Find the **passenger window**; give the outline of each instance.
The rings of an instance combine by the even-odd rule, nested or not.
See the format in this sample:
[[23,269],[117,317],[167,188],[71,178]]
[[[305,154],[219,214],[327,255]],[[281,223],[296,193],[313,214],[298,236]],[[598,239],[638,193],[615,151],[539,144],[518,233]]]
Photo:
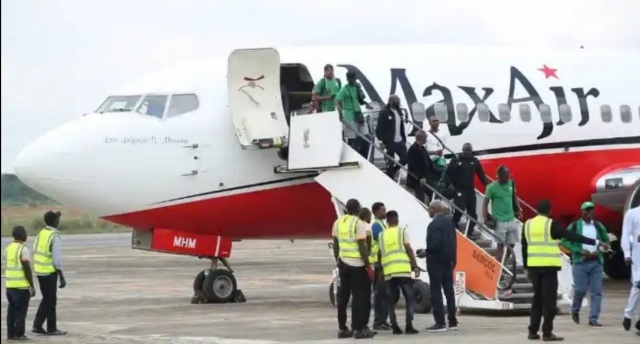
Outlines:
[[621,115],[621,119],[622,123],[630,123],[632,120],[632,116],[631,107],[627,105],[622,105],[620,108]]
[[456,105],[456,109],[458,121],[462,122],[462,123],[470,121],[469,120],[469,115],[468,106],[464,103],[459,103]]
[[612,121],[612,111],[610,106],[608,105],[602,105],[601,108],[601,117],[603,122],[606,123],[611,123]]
[[196,110],[199,106],[199,102],[197,96],[194,94],[175,94],[171,96],[169,107],[167,113],[167,117],[171,117],[176,116]]
[[113,112],[128,112],[132,111],[142,96],[138,95],[130,95],[128,96],[111,96],[106,99],[99,108],[95,111],[96,113]]
[[488,106],[484,103],[479,103],[476,108],[477,108],[478,116],[480,121],[483,122],[488,122],[490,117],[490,111]]
[[143,114],[159,118],[163,118],[166,103],[167,99],[167,95],[148,95],[144,97],[142,102],[138,108],[136,112]]
[[552,122],[552,118],[551,107],[547,104],[541,104],[539,108],[540,113],[542,122],[545,123],[550,123]]
[[520,104],[519,107],[519,111],[521,120],[524,122],[530,122],[531,120],[531,109],[529,105],[527,104]]
[[498,106],[499,120],[504,123],[509,122],[511,118],[511,111],[510,107],[506,104],[499,104]]
[[448,117],[446,104],[442,103],[436,103],[434,106],[435,115],[439,122],[447,122],[447,117]]
[[571,122],[572,118],[572,114],[570,106],[567,104],[563,104],[559,106],[559,117],[562,122],[567,123]]

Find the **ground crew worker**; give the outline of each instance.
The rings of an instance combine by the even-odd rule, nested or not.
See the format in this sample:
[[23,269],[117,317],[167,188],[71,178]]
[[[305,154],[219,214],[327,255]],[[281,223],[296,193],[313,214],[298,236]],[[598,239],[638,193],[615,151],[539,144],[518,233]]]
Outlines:
[[380,261],[382,265],[388,294],[387,300],[389,316],[391,323],[393,334],[402,334],[403,332],[398,324],[395,312],[395,301],[400,290],[405,298],[406,308],[406,319],[405,334],[416,334],[419,332],[413,326],[413,322],[414,310],[416,301],[412,290],[413,284],[412,271],[419,275],[419,269],[418,269],[414,252],[410,245],[408,236],[404,228],[400,229],[398,213],[392,210],[386,213],[388,226],[379,237],[379,243],[380,249],[379,253]]
[[[62,269],[62,250],[61,239],[57,228],[59,224],[61,213],[59,212],[47,211],[44,216],[44,221],[46,225],[39,233],[34,244],[34,269],[39,282],[42,299],[38,308],[33,324],[32,332],[40,334],[53,335],[65,335],[67,331],[62,331],[57,328],[57,323],[56,314],[58,279],[60,279],[59,288],[65,288],[66,282]],[[47,327],[45,332],[43,326],[46,319]]]
[[623,328],[627,331],[631,329],[632,320],[634,316],[639,316],[635,324],[636,334],[640,336],[640,257],[640,205],[628,210],[624,217],[621,239],[621,246],[625,259],[625,263],[631,266],[632,274],[632,285],[627,304],[624,310]]
[[[349,199],[346,204],[346,213],[335,221],[333,227],[333,251],[339,269],[340,289],[338,304],[338,321],[339,329],[338,338],[372,338],[378,333],[368,328],[367,323],[370,311],[371,283],[374,277],[374,273],[369,261],[369,254],[366,242],[366,226],[358,217],[361,207],[359,201],[355,199]],[[347,307],[351,294],[353,294],[352,311],[352,331],[346,326],[347,316]]]
[[29,261],[30,254],[28,249],[25,245],[27,238],[26,230],[22,226],[18,226],[12,229],[12,234],[14,241],[5,247],[4,256],[4,261],[6,262],[5,273],[5,280],[6,294],[8,303],[6,320],[7,326],[7,340],[29,340],[25,335],[25,324],[30,298],[35,296],[35,292],[31,268]]
[[[576,324],[580,324],[580,319],[579,314],[583,300],[588,290],[591,298],[588,326],[599,327],[603,326],[598,321],[602,302],[603,292],[603,273],[604,253],[600,251],[595,245],[577,244],[562,240],[562,245],[571,251],[571,257],[574,288],[574,297],[572,303],[572,319]],[[582,215],[581,219],[569,225],[568,230],[579,234],[609,244],[609,239],[607,229],[598,221],[594,219],[595,204],[591,202],[585,202],[581,205]]]
[[379,245],[378,239],[380,235],[386,227],[385,219],[386,217],[386,206],[381,202],[377,202],[372,205],[373,216],[372,230],[371,261],[373,260],[375,278],[373,282],[374,298],[374,316],[373,329],[377,331],[387,331],[391,330],[391,325],[387,322],[388,314],[388,310],[386,298],[387,294],[382,267],[378,259]]
[[562,266],[562,254],[559,244],[561,239],[591,245],[596,245],[605,250],[610,249],[607,244],[581,235],[563,228],[559,223],[550,218],[551,208],[551,203],[546,200],[538,202],[537,209],[539,215],[527,221],[523,227],[522,244],[522,254],[525,271],[534,288],[534,296],[532,301],[528,339],[533,340],[541,339],[539,333],[541,319],[545,318],[542,327],[542,340],[547,341],[561,341],[565,338],[553,335],[553,321],[557,312],[558,272]]

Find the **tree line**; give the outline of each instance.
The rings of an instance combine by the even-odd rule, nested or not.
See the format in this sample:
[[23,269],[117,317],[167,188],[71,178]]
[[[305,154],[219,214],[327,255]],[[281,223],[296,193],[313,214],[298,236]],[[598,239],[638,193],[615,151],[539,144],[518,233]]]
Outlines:
[[14,174],[2,174],[1,179],[0,192],[1,190],[1,201],[3,206],[8,205],[22,205],[27,204],[32,205],[51,204],[55,202],[49,198],[37,192],[26,185]]

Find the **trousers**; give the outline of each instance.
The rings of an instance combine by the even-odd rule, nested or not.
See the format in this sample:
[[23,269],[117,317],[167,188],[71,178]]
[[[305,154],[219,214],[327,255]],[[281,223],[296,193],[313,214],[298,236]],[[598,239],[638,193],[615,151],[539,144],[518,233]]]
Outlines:
[[7,338],[15,338],[23,336],[25,333],[25,324],[30,298],[30,293],[28,289],[22,289],[10,288],[6,290],[6,294],[8,303],[6,320],[7,330]]
[[388,297],[385,283],[383,279],[383,275],[382,268],[378,265],[375,269],[375,279],[373,283],[374,295],[374,318],[373,325],[379,325],[383,324],[387,322],[388,314],[388,308],[387,301]]
[[413,284],[413,280],[408,277],[399,277],[397,278],[391,278],[385,282],[388,296],[387,303],[390,321],[392,325],[398,325],[398,324],[395,312],[395,302],[400,292],[402,293],[406,304],[406,325],[411,325],[413,321],[414,312],[416,301],[412,290]]
[[589,290],[590,296],[590,306],[589,321],[597,321],[601,310],[601,306],[603,295],[603,265],[596,259],[574,264],[572,268],[574,283],[575,294],[572,303],[572,312],[576,313],[579,312],[584,298]]
[[552,334],[553,330],[553,324],[557,311],[558,276],[557,275],[558,271],[552,268],[529,268],[530,278],[534,288],[534,295],[532,303],[532,307],[530,317],[529,333],[534,334],[540,330],[541,321],[544,319],[542,323],[542,330],[543,336],[548,336]]
[[[465,211],[473,219],[467,219],[470,221],[467,236],[471,235],[474,232],[475,224],[477,220],[477,213],[476,209],[477,205],[475,190],[471,189],[472,190],[457,190],[454,199],[454,204],[459,208]],[[462,213],[456,210],[453,216],[453,222],[457,225],[462,217]]]
[[628,300],[627,305],[624,310],[624,317],[630,319],[634,319],[634,315],[640,317],[640,289],[636,286],[634,284],[631,288],[630,293]]
[[58,275],[54,272],[53,274],[41,276],[37,276],[42,297],[33,324],[33,328],[38,329],[42,329],[45,321],[46,321],[46,332],[55,332],[57,328],[56,310],[57,304],[57,289]]
[[[407,149],[406,142],[393,142],[386,145],[386,153],[395,159],[394,155],[398,155],[398,161],[400,165],[405,166],[407,162]],[[387,161],[387,174],[390,178],[394,179],[396,173],[401,169],[395,162],[391,161]]]
[[449,262],[427,262],[427,269],[430,280],[430,289],[434,320],[439,325],[446,325],[445,320],[443,299],[442,294],[444,293],[447,303],[447,312],[449,323],[457,324],[456,312],[457,314],[456,306],[455,293],[453,281],[453,265]]
[[340,281],[340,290],[337,311],[339,330],[347,329],[346,323],[347,321],[347,307],[352,294],[353,296],[353,301],[351,305],[352,320],[351,327],[354,331],[361,331],[366,327],[369,321],[371,305],[371,282],[367,273],[364,267],[354,267],[346,264],[339,260],[338,264]]

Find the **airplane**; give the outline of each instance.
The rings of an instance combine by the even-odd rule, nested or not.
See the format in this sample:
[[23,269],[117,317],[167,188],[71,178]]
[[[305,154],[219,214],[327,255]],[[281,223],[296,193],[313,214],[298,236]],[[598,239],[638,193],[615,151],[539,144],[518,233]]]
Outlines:
[[[53,199],[133,229],[133,248],[210,258],[214,269],[220,261],[227,266],[231,291],[238,287],[227,259],[231,256],[232,242],[239,240],[328,238],[339,206],[333,199],[355,197],[368,206],[377,199],[414,215],[413,206],[395,200],[403,196],[390,189],[383,194],[370,195],[377,185],[357,186],[378,175],[353,173],[333,182],[321,163],[340,168],[340,142],[321,124],[304,128],[304,145],[317,153],[293,163],[291,154],[302,158],[303,147],[294,149],[293,142],[302,145],[293,124],[307,112],[314,83],[321,79],[325,63],[334,64],[336,74],[344,83],[344,73],[354,70],[369,102],[384,106],[390,93],[399,95],[411,122],[421,126],[426,115],[435,114],[449,136],[446,145],[458,153],[465,142],[472,143],[485,171],[491,176],[499,165],[507,165],[518,185],[518,196],[528,204],[550,198],[555,218],[566,224],[580,216],[580,204],[589,199],[597,203],[596,217],[618,236],[623,211],[640,204],[640,98],[637,93],[640,73],[640,58],[636,53],[621,51],[593,51],[582,49],[553,51],[519,50],[508,47],[425,46],[386,46],[346,46],[238,49],[225,56],[190,62],[131,82],[109,96],[97,109],[48,132],[26,146],[15,160],[14,171],[24,183]],[[613,278],[626,278],[629,273],[619,253],[607,259],[606,274]],[[283,161],[281,150],[289,145],[289,161]],[[195,284],[210,276],[200,271]],[[408,219],[414,227],[427,223]],[[213,300],[228,300],[230,292]],[[535,215],[526,209],[526,218]],[[424,243],[420,236],[415,247]],[[430,221],[423,214],[419,221]],[[407,123],[408,132],[416,132]]]

